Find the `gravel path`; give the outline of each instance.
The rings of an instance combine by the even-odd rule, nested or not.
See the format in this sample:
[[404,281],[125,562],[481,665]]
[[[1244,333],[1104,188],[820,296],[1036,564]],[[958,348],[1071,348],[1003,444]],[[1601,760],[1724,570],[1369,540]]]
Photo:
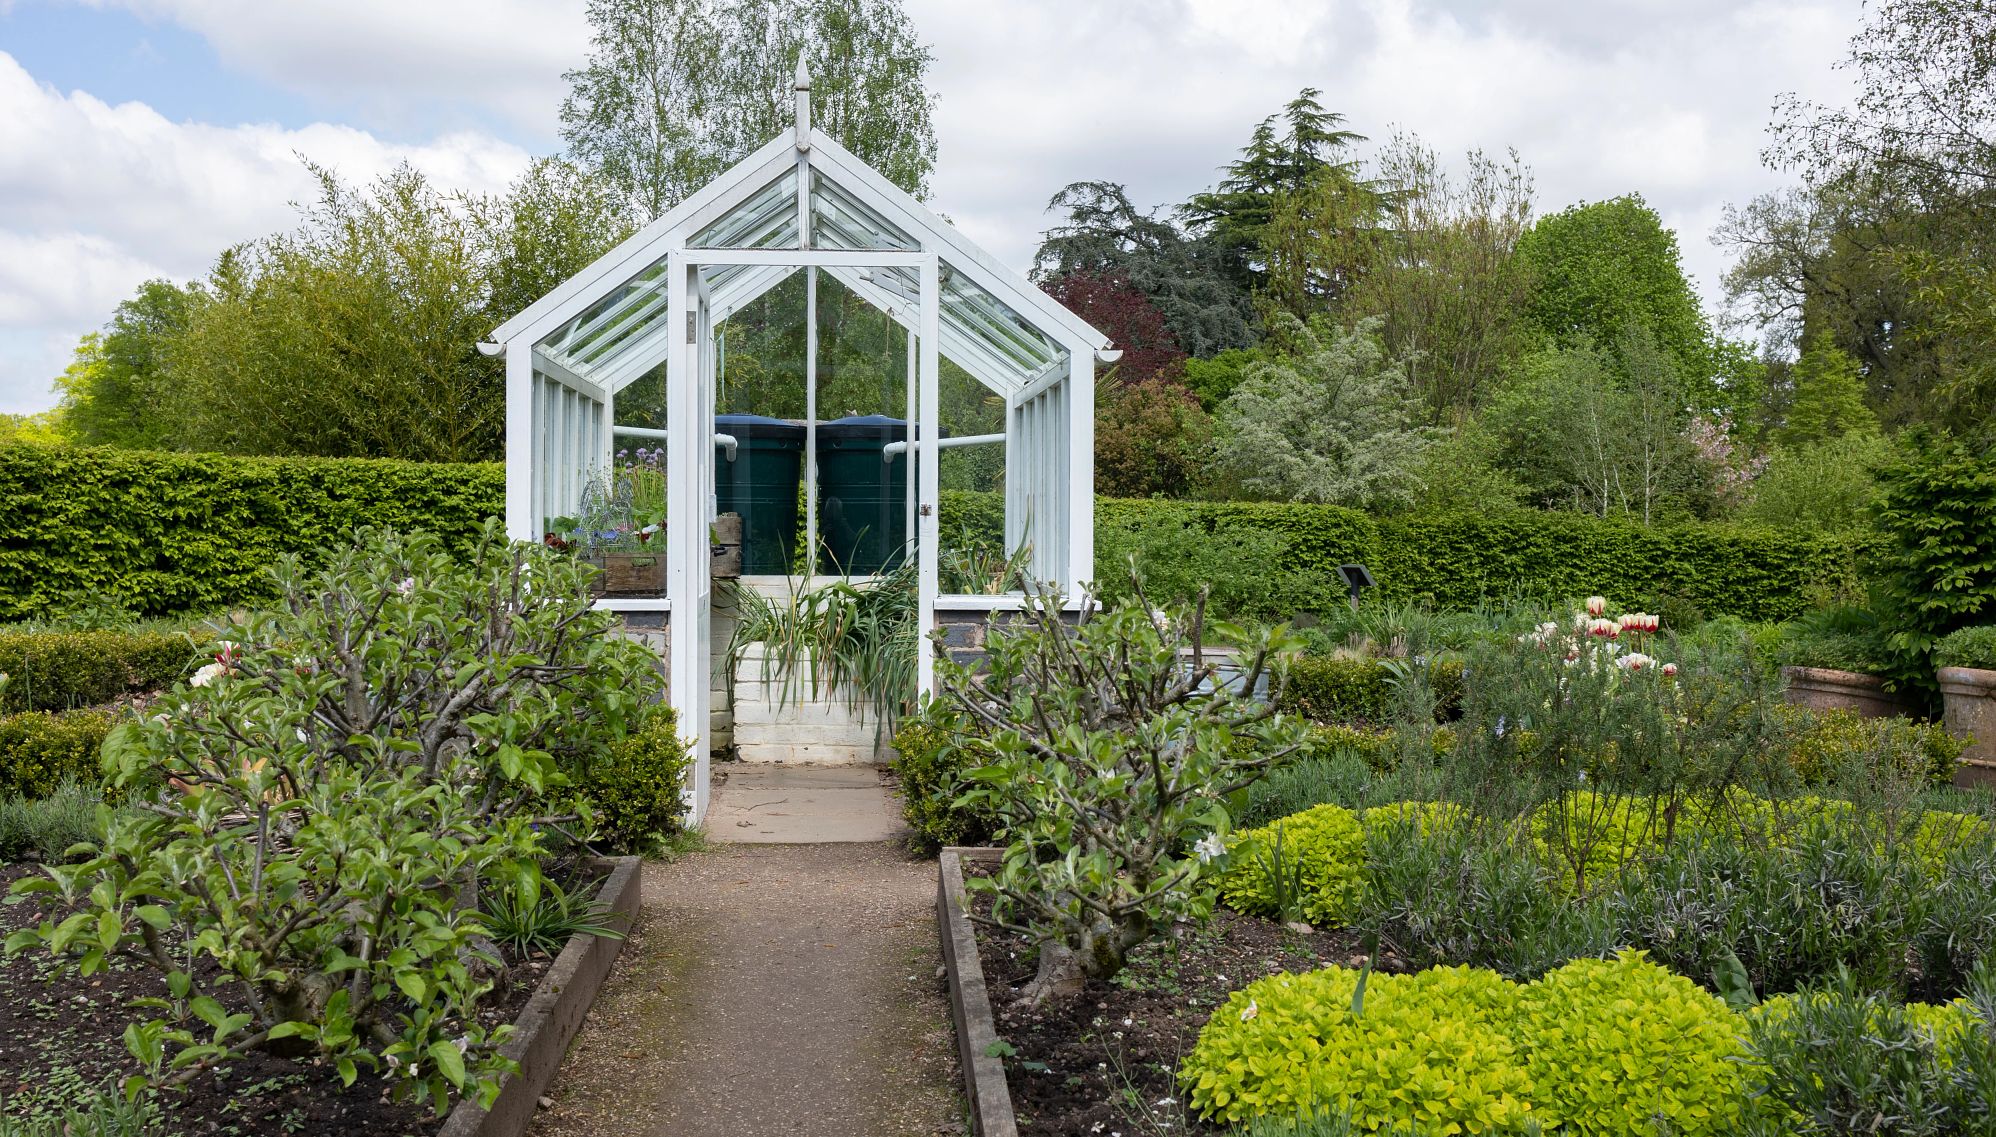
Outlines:
[[934,930],[935,868],[883,843],[802,845],[721,845],[671,864],[645,865],[643,923],[627,947],[555,1082],[552,1107],[542,1110],[532,1133],[546,1137],[751,1137],[807,1133],[817,1137],[925,1137],[966,1132]]

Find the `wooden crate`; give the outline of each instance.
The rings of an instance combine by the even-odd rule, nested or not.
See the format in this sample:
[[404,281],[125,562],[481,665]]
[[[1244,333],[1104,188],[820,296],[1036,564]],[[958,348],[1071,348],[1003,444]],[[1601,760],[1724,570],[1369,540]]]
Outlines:
[[667,581],[666,574],[667,564],[664,551],[654,552],[612,552],[596,554],[587,559],[601,570],[594,584],[595,594],[612,597],[655,597],[664,595]]

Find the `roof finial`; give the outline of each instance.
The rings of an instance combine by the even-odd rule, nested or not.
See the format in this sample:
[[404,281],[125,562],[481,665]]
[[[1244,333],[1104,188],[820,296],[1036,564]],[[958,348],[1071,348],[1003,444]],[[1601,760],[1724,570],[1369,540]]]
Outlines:
[[796,148],[801,151],[808,150],[810,145],[811,119],[810,94],[812,83],[806,64],[805,53],[800,48],[795,75],[795,122]]

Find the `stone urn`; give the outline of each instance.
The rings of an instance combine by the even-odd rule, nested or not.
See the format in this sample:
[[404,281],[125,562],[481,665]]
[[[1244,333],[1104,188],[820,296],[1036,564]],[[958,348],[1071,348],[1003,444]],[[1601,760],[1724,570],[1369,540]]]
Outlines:
[[1868,718],[1911,715],[1917,709],[1911,702],[1885,689],[1885,679],[1861,673],[1824,668],[1786,666],[1781,669],[1787,684],[1786,699],[1787,703],[1815,710],[1851,709]]
[[1955,779],[1958,785],[1996,786],[1996,670],[1961,667],[1941,667],[1937,674],[1944,702],[1943,722],[1949,733],[1970,738]]

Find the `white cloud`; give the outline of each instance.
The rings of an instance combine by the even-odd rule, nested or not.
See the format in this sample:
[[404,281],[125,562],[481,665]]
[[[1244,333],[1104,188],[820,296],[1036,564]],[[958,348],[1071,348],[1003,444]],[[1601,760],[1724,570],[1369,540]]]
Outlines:
[[500,188],[527,163],[524,150],[481,134],[453,134],[418,146],[396,146],[352,127],[320,123],[293,130],[269,125],[222,126],[172,122],[140,102],[111,106],[83,92],[64,94],[37,82],[10,55],[0,55],[0,155],[0,293],[0,411],[38,410],[53,401],[47,390],[77,336],[101,324],[115,304],[150,276],[188,279],[204,272],[222,248],[291,226],[297,217],[289,203],[310,197],[314,187],[298,155],[332,167],[350,180],[367,180],[405,159],[446,186],[490,191]]
[[1640,0],[1575,7],[1552,0],[1336,0],[1306,5],[1270,0],[1127,0],[1084,7],[1067,0],[1017,0],[1002,6],[911,0],[916,26],[935,43],[942,157],[933,195],[967,232],[1011,264],[1023,266],[1048,223],[1043,203],[1063,183],[1089,177],[1126,182],[1139,204],[1174,202],[1210,184],[1257,122],[1307,85],[1321,88],[1326,107],[1347,114],[1352,127],[1380,141],[1395,127],[1412,131],[1449,158],[1475,146],[1495,153],[1514,146],[1536,172],[1540,211],[1640,191],[1678,231],[1688,267],[1710,301],[1716,298],[1724,257],[1706,238],[1723,202],[1740,202],[1785,180],[1759,163],[1769,105],[1783,90],[1840,99],[1842,79],[1829,68],[1858,22],[1856,6],[1834,0]]
[[286,89],[344,106],[355,105],[374,123],[391,127],[408,122],[419,106],[445,104],[483,108],[538,138],[553,138],[564,70],[579,65],[586,52],[590,30],[581,4],[530,0],[190,0],[82,0],[92,6],[124,8],[146,18],[171,21],[203,36],[229,68]]
[[[1725,257],[1707,241],[1720,208],[1785,181],[1759,164],[1770,103],[1783,90],[1839,101],[1846,78],[1830,69],[1862,14],[1851,0],[1610,0],[1579,7],[1561,0],[1008,0],[1001,4],[906,0],[918,33],[934,46],[941,164],[933,183],[935,204],[1004,261],[1023,268],[1050,219],[1043,204],[1064,183],[1096,177],[1125,182],[1140,205],[1175,202],[1211,184],[1256,123],[1308,84],[1374,140],[1402,127],[1448,155],[1513,147],[1535,168],[1541,211],[1636,190],[1677,229],[1688,267],[1711,301]],[[202,271],[219,248],[290,224],[289,201],[310,192],[294,150],[364,178],[405,156],[449,184],[492,188],[552,141],[564,70],[583,63],[589,32],[578,0],[80,0],[182,25],[206,37],[226,66],[339,110],[332,122],[300,127],[170,122],[140,103],[115,106],[42,87],[0,54],[0,229],[26,268],[0,272],[0,410],[40,407],[63,350],[31,361],[23,344],[72,343],[149,271],[184,277]],[[423,135],[409,124],[461,121],[513,123],[505,141],[475,130],[397,146],[383,136]]]

